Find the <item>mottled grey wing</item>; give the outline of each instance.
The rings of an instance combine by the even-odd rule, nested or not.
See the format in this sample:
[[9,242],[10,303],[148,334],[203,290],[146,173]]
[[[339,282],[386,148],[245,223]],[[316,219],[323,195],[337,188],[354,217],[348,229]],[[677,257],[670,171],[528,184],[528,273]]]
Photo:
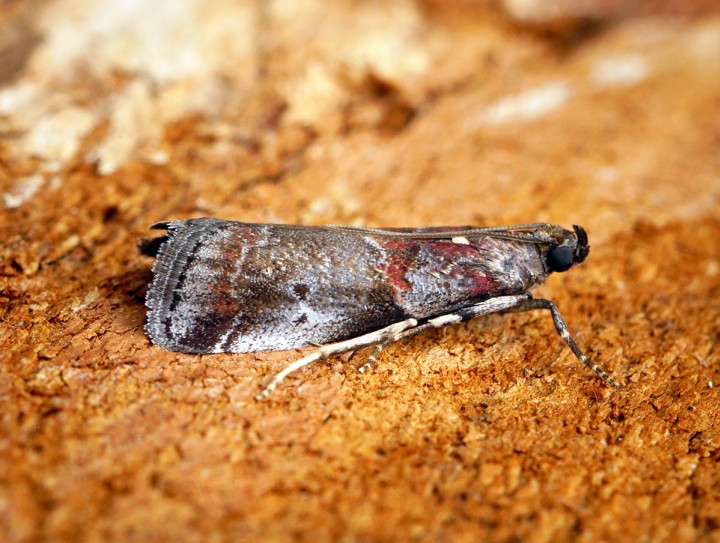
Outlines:
[[148,292],[146,302],[149,309],[146,329],[153,343],[171,350],[192,353],[242,352],[296,348],[312,343],[324,343],[343,339],[385,326],[403,318],[403,312],[393,304],[392,294],[376,265],[382,257],[378,248],[366,237],[352,232],[343,233],[325,229],[250,224],[207,219],[193,219],[166,223],[168,234],[157,250],[153,281]]

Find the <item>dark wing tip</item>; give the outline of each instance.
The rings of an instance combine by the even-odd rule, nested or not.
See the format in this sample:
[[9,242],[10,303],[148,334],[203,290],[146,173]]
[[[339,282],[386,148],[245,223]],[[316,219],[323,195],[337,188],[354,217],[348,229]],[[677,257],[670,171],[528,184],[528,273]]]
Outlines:
[[152,257],[156,257],[157,256],[161,246],[168,240],[168,235],[154,238],[143,238],[138,242],[137,246],[141,254]]
[[[141,254],[152,257],[157,257],[160,248],[169,238],[167,234],[156,238],[141,238],[137,245]],[[172,223],[169,221],[161,221],[151,224],[149,228],[153,230],[169,230]]]
[[159,221],[150,225],[150,229],[159,230],[168,230],[171,223],[170,221]]

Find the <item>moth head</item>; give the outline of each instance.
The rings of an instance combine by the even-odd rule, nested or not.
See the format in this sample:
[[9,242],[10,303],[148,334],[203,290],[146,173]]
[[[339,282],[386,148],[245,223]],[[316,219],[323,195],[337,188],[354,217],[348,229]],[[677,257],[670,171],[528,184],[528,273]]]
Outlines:
[[566,271],[575,265],[583,262],[589,254],[589,248],[587,234],[583,228],[577,225],[573,225],[574,233],[568,232],[565,238],[550,246],[545,255],[546,266],[550,272],[561,272]]

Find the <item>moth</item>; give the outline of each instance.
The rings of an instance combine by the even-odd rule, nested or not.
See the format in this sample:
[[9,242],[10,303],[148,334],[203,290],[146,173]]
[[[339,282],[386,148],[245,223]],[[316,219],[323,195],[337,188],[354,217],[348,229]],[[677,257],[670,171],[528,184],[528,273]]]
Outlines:
[[147,293],[147,334],[154,344],[173,351],[197,354],[278,350],[317,346],[312,353],[292,363],[272,378],[256,399],[266,398],[289,374],[320,359],[372,345],[376,347],[360,371],[367,370],[385,346],[432,328],[438,328],[494,313],[542,309],[550,312],[557,332],[578,359],[612,387],[620,384],[584,355],[571,336],[563,318],[552,300],[532,298],[530,292],[554,272],[564,272],[583,262],[590,253],[586,231],[576,224],[571,232],[559,226],[541,223],[501,227],[366,228],[346,226],[309,226],[246,223],[205,218],[156,223],[150,228],[166,230],[166,235],[140,243],[143,253],[156,257],[152,270],[154,276]]

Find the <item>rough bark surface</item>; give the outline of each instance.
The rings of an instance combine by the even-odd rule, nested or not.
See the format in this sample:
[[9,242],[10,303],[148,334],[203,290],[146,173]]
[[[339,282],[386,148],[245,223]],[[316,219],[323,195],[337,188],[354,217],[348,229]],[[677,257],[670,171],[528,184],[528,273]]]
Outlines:
[[[543,2],[336,1],[208,2],[193,0],[144,3],[61,0],[3,4],[0,8],[0,499],[0,538],[4,541],[720,541],[720,174],[720,20],[716,2],[603,2],[561,3],[549,14]],[[579,344],[626,386],[612,391],[571,356],[544,313],[496,316],[426,334],[388,348],[367,375],[356,372],[367,352],[315,365],[290,379],[263,403],[252,400],[263,384],[299,352],[189,356],[152,347],[143,330],[144,298],[153,260],[140,256],[135,245],[153,221],[201,216],[260,222],[381,226],[486,225],[542,221],[586,227],[592,247],[588,260],[573,272],[553,276],[539,293],[557,302]]]

